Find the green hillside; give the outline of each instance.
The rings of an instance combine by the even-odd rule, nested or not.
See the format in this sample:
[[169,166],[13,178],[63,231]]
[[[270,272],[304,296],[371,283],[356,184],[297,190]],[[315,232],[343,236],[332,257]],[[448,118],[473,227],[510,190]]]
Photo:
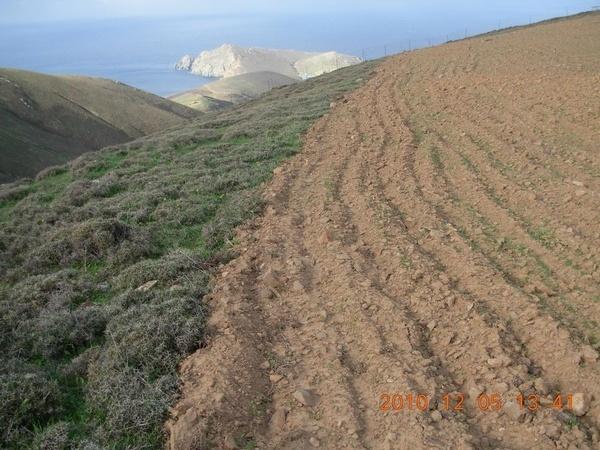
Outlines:
[[0,69],[0,183],[14,180],[21,177],[30,177],[46,167],[67,162],[85,152],[120,143],[180,124],[199,113],[168,100],[110,80],[79,77],[53,76],[12,69]]
[[233,104],[237,104],[254,99],[266,92],[274,88],[290,85],[298,82],[298,80],[275,72],[262,71],[249,73],[221,79],[192,90],[181,93],[171,97],[170,99],[183,105],[205,112],[217,110]]
[[232,256],[233,228],[261,209],[260,185],[270,178],[273,168],[300,150],[302,134],[329,109],[331,101],[361,85],[372,73],[375,63],[366,63],[269,92],[258,99],[219,113],[207,114],[163,132],[128,143],[85,154],[64,166],[47,169],[32,181],[0,186],[0,349],[0,448],[162,448],[163,437],[162,425],[178,392],[177,363],[202,344],[205,313],[202,298],[210,289],[211,272]]

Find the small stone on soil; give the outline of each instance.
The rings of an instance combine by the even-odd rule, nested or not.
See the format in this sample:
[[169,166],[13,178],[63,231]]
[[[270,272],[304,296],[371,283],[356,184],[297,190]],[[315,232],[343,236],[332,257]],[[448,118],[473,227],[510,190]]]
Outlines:
[[284,408],[275,411],[271,418],[270,423],[271,428],[274,430],[282,430],[285,426],[287,415],[287,410]]
[[143,284],[136,289],[136,291],[143,292],[145,292],[149,290],[153,287],[158,283],[158,280],[152,280]]
[[577,416],[582,416],[586,414],[590,407],[591,399],[589,395],[582,393],[574,393],[572,400],[572,405],[573,407],[572,412]]
[[439,411],[435,410],[431,413],[431,418],[434,422],[438,422],[442,420],[442,415]]
[[525,413],[521,407],[515,400],[510,400],[504,404],[503,410],[506,415],[511,419],[515,421],[520,421],[524,417]]
[[586,345],[582,347],[582,354],[583,360],[587,363],[595,363],[598,359],[598,354],[591,346],[587,345]]
[[319,401],[319,397],[312,390],[300,388],[294,392],[293,397],[300,403],[305,406],[311,407],[316,405]]
[[275,373],[269,376],[270,381],[274,383],[276,383],[283,379],[283,376],[279,374]]
[[546,425],[542,425],[541,430],[540,428],[541,433],[553,439],[558,439],[560,436],[560,427],[554,424],[544,424]]
[[545,395],[549,393],[550,389],[550,388],[546,382],[546,381],[541,378],[537,378],[534,382],[534,386],[536,390],[537,391],[541,394]]

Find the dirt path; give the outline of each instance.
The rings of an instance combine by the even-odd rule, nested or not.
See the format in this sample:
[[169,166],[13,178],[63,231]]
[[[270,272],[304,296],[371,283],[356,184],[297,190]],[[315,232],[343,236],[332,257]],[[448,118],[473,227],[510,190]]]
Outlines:
[[[182,364],[183,396],[169,424],[171,449],[221,448],[512,448],[517,449],[598,448],[600,417],[600,373],[595,349],[600,315],[600,201],[600,15],[593,15],[397,56],[383,63],[368,84],[341,102],[307,134],[304,151],[277,171],[265,195],[269,205],[262,219],[240,231],[240,257],[223,269],[211,299],[210,337],[206,346]],[[403,394],[403,408],[398,396],[386,411],[384,394]],[[559,393],[565,404],[561,411],[551,406]],[[568,394],[573,394],[573,411],[566,406]],[[523,409],[518,402],[520,394],[529,399]],[[463,394],[463,410],[454,410]],[[486,399],[494,403],[485,411]]]

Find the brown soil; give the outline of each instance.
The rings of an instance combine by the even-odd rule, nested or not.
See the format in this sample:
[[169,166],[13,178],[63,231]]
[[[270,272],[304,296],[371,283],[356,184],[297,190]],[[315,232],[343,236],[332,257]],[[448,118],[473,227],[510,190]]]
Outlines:
[[[598,448],[600,417],[600,375],[596,350],[600,312],[600,152],[600,15],[596,14],[473,39],[392,57],[380,65],[371,81],[339,103],[306,135],[304,152],[278,169],[266,191],[267,209],[262,218],[240,231],[240,257],[222,269],[210,300],[211,312],[208,343],[182,364],[183,396],[169,424],[171,449],[220,448],[509,448],[513,449]],[[405,409],[380,412],[381,394],[427,394],[431,400],[428,410]],[[481,411],[475,404],[481,393],[502,396],[501,411]],[[575,394],[577,412],[555,410],[550,405],[557,394]],[[442,397],[449,393],[465,393],[463,411],[446,411]],[[519,408],[517,395],[538,395],[542,406],[535,413]],[[308,390],[302,405],[298,389]]]

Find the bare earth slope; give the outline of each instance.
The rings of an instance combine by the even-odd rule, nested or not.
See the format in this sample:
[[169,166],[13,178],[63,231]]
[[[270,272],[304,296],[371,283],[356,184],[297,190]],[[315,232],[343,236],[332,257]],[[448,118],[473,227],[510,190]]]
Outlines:
[[[211,299],[210,339],[182,365],[183,396],[169,424],[172,449],[257,446],[261,448],[510,448],[514,449],[597,448],[600,419],[600,373],[596,352],[600,314],[600,200],[600,87],[600,15],[592,14],[392,57],[378,67],[375,77],[339,104],[308,133],[303,152],[277,171],[265,194],[268,206],[262,219],[240,231],[240,257],[222,270]],[[404,393],[404,409],[380,411],[382,394]],[[483,411],[475,404],[481,393],[503,399],[498,411]],[[449,393],[465,393],[463,411],[446,410],[442,397]],[[409,406],[406,395],[426,394],[431,400],[426,412]],[[563,393],[563,411],[551,408],[558,393]],[[530,409],[519,407],[519,395],[531,396]],[[573,394],[573,410],[566,407],[566,395]]]
[[198,116],[198,112],[171,101],[110,80],[69,76],[54,76],[14,69],[0,69],[0,183],[35,174],[47,166],[61,164],[85,152],[120,143],[180,124],[193,117]]

